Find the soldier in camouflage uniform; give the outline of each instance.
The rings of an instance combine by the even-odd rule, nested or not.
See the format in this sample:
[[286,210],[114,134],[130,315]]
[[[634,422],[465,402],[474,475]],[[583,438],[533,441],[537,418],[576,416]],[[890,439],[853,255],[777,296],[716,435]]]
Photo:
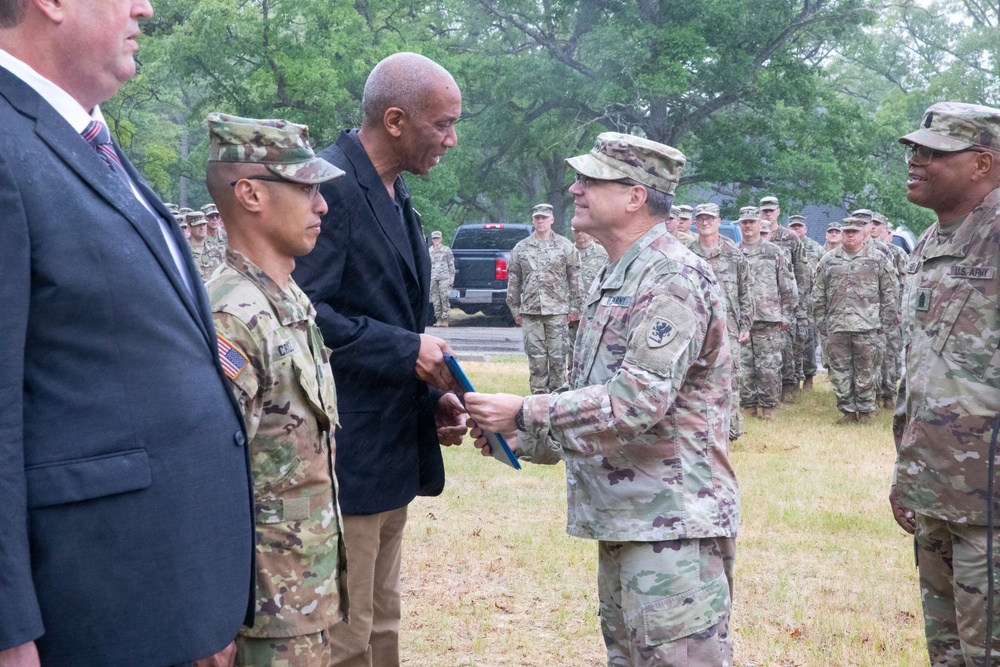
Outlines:
[[196,266],[203,282],[208,280],[217,267],[224,262],[224,249],[219,246],[213,246],[207,242],[207,222],[203,213],[199,211],[191,211],[184,216],[190,230],[189,247]]
[[518,326],[523,326],[524,345],[529,365],[529,383],[532,392],[542,394],[557,390],[565,384],[568,340],[568,321],[579,319],[582,297],[579,254],[568,239],[551,231],[553,219],[551,204],[538,204],[532,211],[533,234],[514,245],[508,267],[508,282],[506,302]]
[[673,235],[685,245],[687,245],[696,240],[697,236],[689,231],[693,218],[693,207],[686,205],[672,207],[670,216],[667,220],[667,224],[668,232]]
[[[894,410],[901,371],[902,329],[901,320],[887,331],[886,342],[886,352],[881,366],[879,383],[880,389],[879,398],[883,407],[888,410]],[[871,233],[874,238],[884,243],[897,274],[900,300],[897,305],[901,308],[901,297],[909,256],[904,250],[892,242],[892,227],[882,213],[872,213]]]
[[743,207],[740,212],[739,221],[743,239],[739,246],[747,259],[750,269],[754,318],[748,343],[742,346],[743,377],[741,383],[741,404],[752,415],[769,421],[780,400],[783,340],[782,333],[788,331],[795,316],[796,298],[791,271],[787,267],[785,253],[777,246],[761,238],[762,219],[756,207]]
[[[728,459],[728,398],[731,368],[725,301],[709,266],[671,237],[663,223],[685,157],[676,149],[633,136],[603,132],[590,154],[566,160],[580,175],[569,191],[576,197],[575,225],[602,241],[611,261],[602,271],[601,286],[590,294],[568,392],[538,396],[467,394],[467,409],[482,427],[497,431],[518,430],[517,449],[521,457],[539,463],[566,462],[569,535],[598,540],[598,588],[602,628],[610,666],[692,665],[710,667],[734,664],[728,632],[739,503],[737,483]],[[640,208],[629,210],[629,201],[637,202]]]
[[177,222],[180,228],[185,239],[190,246],[190,241],[191,235],[190,228],[184,216],[179,213],[175,213],[174,216],[175,221]]
[[342,176],[344,172],[312,154],[307,127],[280,120],[255,120],[215,113],[208,115],[210,146],[207,182],[214,199],[222,206],[234,232],[224,265],[207,285],[219,342],[220,359],[245,416],[255,494],[257,539],[256,614],[253,628],[243,627],[237,640],[237,666],[258,667],[281,664],[290,667],[324,667],[331,662],[328,630],[347,616],[346,561],[334,466],[335,453],[334,430],[338,424],[334,381],[313,306],[291,277],[296,257],[308,253],[315,244],[326,203],[318,193],[319,184]]
[[[910,202],[935,211],[938,221],[923,233],[907,265],[903,302],[903,331],[906,367],[894,424],[897,453],[890,503],[894,518],[907,533],[915,533],[920,591],[930,663],[934,666],[985,666],[987,603],[987,508],[996,498],[988,496],[990,443],[1000,409],[1000,273],[997,269],[1000,242],[1000,109],[960,103],[937,103],[926,111],[918,130],[899,139],[907,147],[909,175],[907,196]],[[1000,665],[1000,644],[993,638],[991,666]],[[1000,629],[1000,619],[993,608],[993,633]]]
[[[584,300],[593,286],[594,280],[606,262],[608,255],[602,246],[595,242],[591,236],[580,230],[572,228],[574,244],[580,257],[581,264],[580,269],[581,294]],[[579,319],[568,323],[569,335],[568,340],[567,369],[572,367],[573,352],[579,327]]]
[[833,250],[841,245],[842,237],[842,232],[839,219],[828,223],[828,225],[825,237],[825,244],[822,246],[825,251]]
[[450,311],[450,295],[456,272],[453,253],[451,249],[442,243],[442,232],[436,231],[431,233],[432,246],[429,250],[431,269],[430,297],[436,318],[435,326],[448,327],[448,322]]
[[729,440],[734,441],[742,435],[743,416],[740,409],[741,379],[742,369],[741,348],[749,339],[754,317],[754,309],[749,264],[739,247],[731,240],[719,234],[721,219],[717,204],[701,204],[695,208],[695,222],[699,233],[697,240],[687,245],[689,249],[708,263],[722,290],[727,304],[727,326],[733,366],[730,400],[730,423]]
[[[808,303],[809,317],[805,327],[800,328],[797,332],[800,342],[801,355],[798,359],[798,372],[803,377],[802,384],[802,390],[809,391],[813,389],[813,378],[817,371],[816,355],[817,347],[817,329],[811,309],[811,295]],[[789,217],[788,228],[797,234],[803,245],[803,252],[810,275],[814,277],[819,261],[826,252],[822,245],[810,238],[807,234],[808,229],[805,217],[801,215],[793,215]]]
[[227,237],[223,228],[221,215],[216,207],[215,203],[202,206],[200,210],[204,213],[207,224],[207,230],[206,243],[212,246],[220,247],[223,255],[225,254],[225,247],[227,243]]
[[808,327],[809,311],[809,299],[812,277],[807,264],[802,244],[797,234],[779,224],[780,210],[778,199],[772,196],[761,198],[759,205],[760,214],[769,233],[766,239],[783,250],[790,275],[789,280],[795,291],[795,315],[788,330],[782,333],[783,346],[782,351],[782,387],[781,402],[786,403],[796,403],[799,389],[799,382],[805,378],[800,373],[798,362],[802,355],[802,342],[798,332],[800,327]]
[[824,255],[818,266],[813,295],[813,308],[818,328],[827,336],[830,376],[837,398],[837,407],[844,414],[836,423],[841,426],[854,422],[869,423],[871,413],[876,410],[876,377],[878,370],[876,355],[877,336],[897,321],[897,275],[886,257],[865,243],[863,221],[849,216],[842,222],[843,246]]

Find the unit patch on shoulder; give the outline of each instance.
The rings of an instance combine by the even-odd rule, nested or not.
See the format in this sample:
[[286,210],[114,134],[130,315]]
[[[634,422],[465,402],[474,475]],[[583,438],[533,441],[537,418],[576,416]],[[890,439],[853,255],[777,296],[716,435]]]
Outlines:
[[647,343],[650,348],[656,348],[664,346],[672,340],[676,334],[676,326],[668,319],[661,317],[654,317],[650,325],[647,334]]
[[248,364],[248,358],[226,338],[220,334],[217,334],[217,344],[219,357],[221,365],[227,377],[231,380],[235,380]]

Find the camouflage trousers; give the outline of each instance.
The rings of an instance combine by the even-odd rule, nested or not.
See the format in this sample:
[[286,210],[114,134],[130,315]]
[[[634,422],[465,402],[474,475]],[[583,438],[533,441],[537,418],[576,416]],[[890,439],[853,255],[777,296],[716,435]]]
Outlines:
[[528,357],[530,390],[534,394],[546,394],[556,391],[566,383],[566,350],[568,334],[567,315],[529,315],[521,314],[525,352]]
[[799,346],[799,353],[797,358],[798,366],[798,377],[801,379],[814,376],[817,371],[816,355],[817,341],[817,330],[815,322],[810,323],[805,319],[799,319],[797,329],[797,339]]
[[436,319],[440,321],[445,321],[449,318],[450,310],[450,301],[451,283],[450,278],[440,278],[431,280],[430,289],[430,298]]
[[703,667],[732,667],[733,651],[728,632],[733,586],[735,540],[727,537],[656,542],[599,542],[598,567],[598,588],[602,631],[607,649],[609,667],[644,667],[683,665]]
[[793,320],[788,331],[781,333],[782,340],[781,355],[781,379],[782,385],[792,385],[797,384],[799,380],[798,371],[798,365],[797,361],[799,357],[797,338],[797,320]]
[[837,398],[837,407],[843,413],[870,413],[876,411],[876,384],[878,345],[878,333],[874,331],[867,332],[828,332],[827,337],[828,343],[827,350],[831,381]]
[[740,408],[741,392],[742,358],[741,346],[736,336],[729,336],[732,360],[732,369],[730,399],[730,423],[729,438],[732,442],[742,436],[743,426],[743,416]]
[[781,382],[783,334],[778,323],[758,322],[752,325],[749,340],[741,346],[742,361],[741,406],[746,407],[777,407],[781,392]]
[[268,638],[246,637],[241,635],[237,637],[237,653],[235,663],[236,667],[327,667],[333,660],[328,633],[326,630],[304,635],[291,637]]
[[[986,595],[988,584],[986,553],[987,527],[955,523],[916,514],[916,538],[919,579],[928,651],[931,667],[985,667]],[[1000,666],[1000,642],[995,638],[1000,632],[1000,615],[994,610],[993,630],[992,667]],[[994,552],[995,572],[1000,573],[1000,548]],[[1000,591],[995,591],[995,604],[1000,605]],[[995,534],[994,545],[1000,545],[1000,534]]]
[[568,371],[572,369],[573,353],[580,324],[580,320],[578,319],[568,323],[568,328],[566,348],[566,367]]
[[877,394],[879,398],[886,398],[895,399],[901,372],[901,352],[902,348],[901,331],[897,328],[883,336],[884,351],[881,357],[878,377]]

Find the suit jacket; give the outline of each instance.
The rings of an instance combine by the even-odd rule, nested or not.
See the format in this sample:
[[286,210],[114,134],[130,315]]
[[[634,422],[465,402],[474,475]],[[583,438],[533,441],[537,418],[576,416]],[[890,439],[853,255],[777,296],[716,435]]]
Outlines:
[[337,449],[336,467],[342,512],[363,516],[407,506],[416,495],[438,495],[444,487],[444,469],[432,406],[441,394],[416,378],[414,370],[429,306],[430,261],[418,220],[402,177],[396,178],[396,198],[402,209],[403,221],[354,130],[348,130],[318,155],[344,170],[347,175],[320,188],[329,206],[316,247],[310,254],[299,259],[293,277],[313,301],[326,345],[331,349],[331,363],[337,387],[340,427],[336,433]]
[[[27,85],[0,67],[0,335],[0,591],[0,650],[36,639],[43,665],[167,665],[212,655],[233,639],[247,616],[253,581],[253,503],[242,419],[219,363],[209,303],[189,254],[184,253],[194,295],[184,285],[156,220],[72,127]],[[124,166],[184,249],[180,228],[123,155]]]

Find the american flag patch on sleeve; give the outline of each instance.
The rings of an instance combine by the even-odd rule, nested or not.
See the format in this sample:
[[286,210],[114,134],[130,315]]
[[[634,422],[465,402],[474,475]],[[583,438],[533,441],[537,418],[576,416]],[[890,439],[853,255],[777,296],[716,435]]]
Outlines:
[[224,372],[230,380],[235,380],[246,366],[248,362],[248,358],[237,348],[221,334],[217,334],[217,343],[220,362]]

